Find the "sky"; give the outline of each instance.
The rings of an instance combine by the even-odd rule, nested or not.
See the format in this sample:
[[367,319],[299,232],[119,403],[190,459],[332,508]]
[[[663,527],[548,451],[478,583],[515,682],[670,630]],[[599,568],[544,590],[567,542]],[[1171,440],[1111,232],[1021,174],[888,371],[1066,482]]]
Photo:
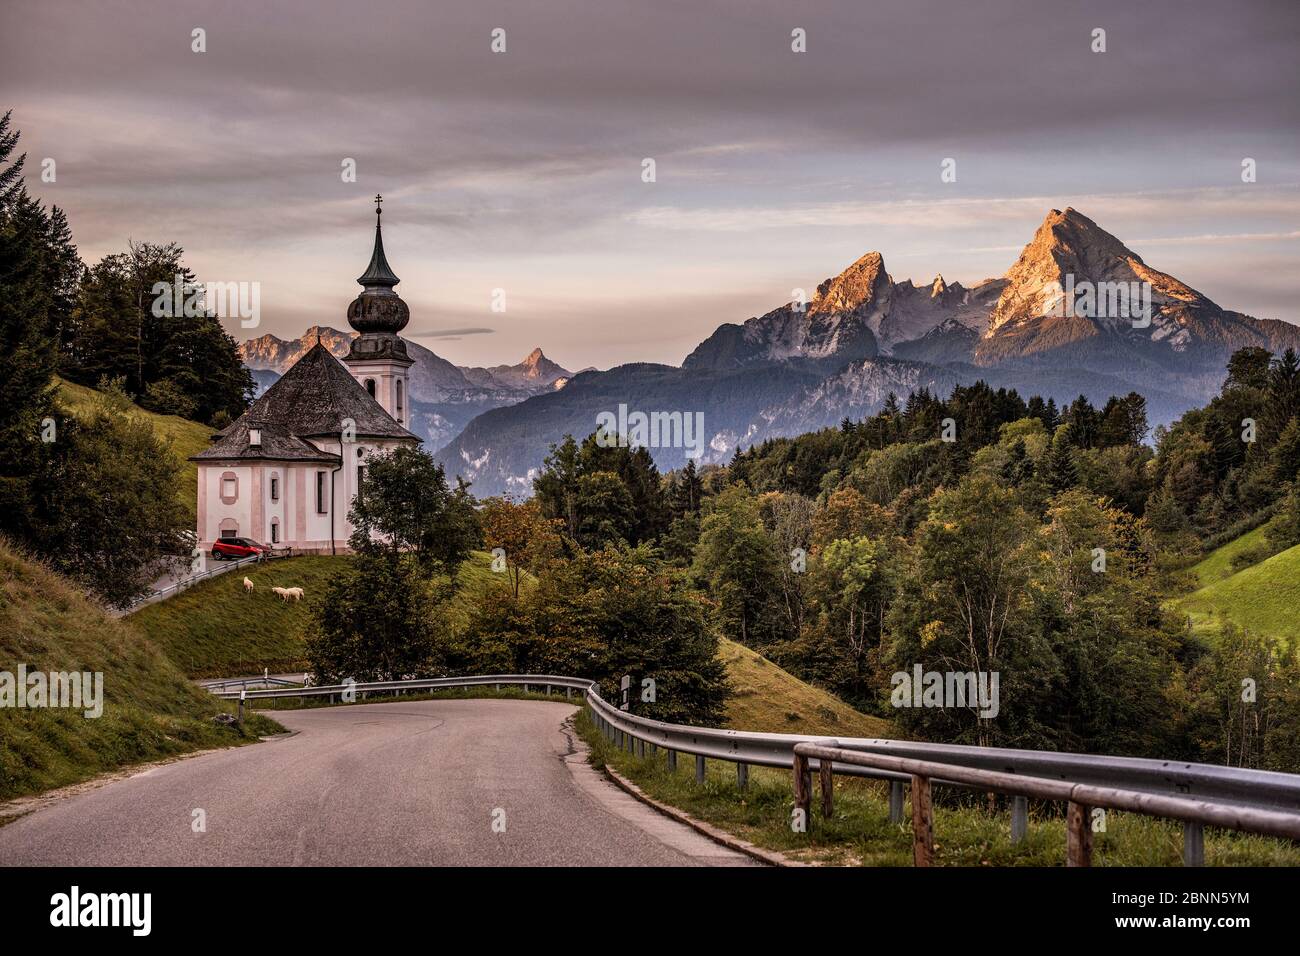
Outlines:
[[[259,326],[226,325],[237,340],[267,333],[293,339],[315,324],[346,328],[345,310],[371,254],[375,193],[383,193],[385,248],[412,316],[405,335],[460,365],[514,364],[535,347],[571,370],[643,360],[676,364],[717,327],[768,311],[876,249],[895,280],[975,282],[1004,273],[1050,209],[1075,206],[1145,259],[1230,309],[1300,323],[1300,4],[1292,0],[965,0],[786,0],[530,0],[250,2],[6,0],[0,7],[0,109],[12,109],[32,193],[66,209],[83,259],[91,263],[136,241],[178,242],[201,280],[260,283]],[[1244,159],[1255,160],[1255,182],[1242,182]],[[956,181],[942,181],[944,159],[955,160]],[[505,52],[493,52],[493,30],[505,30]],[[44,159],[54,159],[55,181],[41,181]],[[344,161],[355,160],[356,182],[344,182]],[[193,51],[193,30],[204,30],[205,51]],[[654,182],[643,181],[644,159],[654,159]],[[796,29],[806,36],[805,52],[791,50]]]

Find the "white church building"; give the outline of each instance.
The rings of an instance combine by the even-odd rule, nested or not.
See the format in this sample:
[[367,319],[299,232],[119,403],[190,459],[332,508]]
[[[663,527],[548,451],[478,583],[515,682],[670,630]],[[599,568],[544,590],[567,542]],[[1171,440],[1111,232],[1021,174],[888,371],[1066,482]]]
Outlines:
[[311,553],[345,552],[352,529],[347,517],[369,456],[421,441],[405,427],[409,421],[409,357],[399,333],[409,322],[409,308],[393,289],[399,282],[385,259],[377,198],[377,219],[373,255],[365,274],[357,280],[364,289],[348,308],[348,322],[359,334],[342,363],[318,342],[263,393],[240,418],[216,435],[210,448],[190,459],[197,464],[197,546],[207,555],[218,538],[247,538],[273,547]]

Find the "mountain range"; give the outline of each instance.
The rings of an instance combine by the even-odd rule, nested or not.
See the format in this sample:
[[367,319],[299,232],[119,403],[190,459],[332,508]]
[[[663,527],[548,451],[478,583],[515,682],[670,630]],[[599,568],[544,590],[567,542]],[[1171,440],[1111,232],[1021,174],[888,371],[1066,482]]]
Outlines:
[[[1300,347],[1300,326],[1226,310],[1178,279],[1153,268],[1081,212],[1051,210],[1008,272],[969,287],[937,277],[927,285],[892,279],[879,252],[868,252],[839,274],[822,282],[808,302],[789,302],[741,324],[722,324],[677,367],[640,363],[574,375],[560,388],[546,387],[516,404],[501,403],[473,419],[438,452],[448,471],[473,482],[476,494],[526,493],[551,444],[570,434],[580,438],[595,430],[597,415],[618,410],[704,415],[701,463],[727,461],[736,449],[875,413],[892,391],[901,398],[922,386],[946,395],[953,386],[978,380],[1067,403],[1081,394],[1099,404],[1111,395],[1138,391],[1146,397],[1151,425],[1166,423],[1207,400],[1221,384],[1226,360],[1238,347],[1259,346],[1274,352]],[[679,468],[686,462],[683,448],[650,448],[660,469]]]
[[[434,449],[446,444],[480,413],[563,388],[573,374],[550,360],[537,347],[517,365],[500,365],[489,368],[457,366],[416,342],[406,339],[408,353],[415,363],[410,369],[411,429]],[[338,359],[347,356],[354,333],[316,325],[297,339],[285,340],[269,334],[240,343],[238,354],[252,372],[260,393],[289,368],[318,340]]]

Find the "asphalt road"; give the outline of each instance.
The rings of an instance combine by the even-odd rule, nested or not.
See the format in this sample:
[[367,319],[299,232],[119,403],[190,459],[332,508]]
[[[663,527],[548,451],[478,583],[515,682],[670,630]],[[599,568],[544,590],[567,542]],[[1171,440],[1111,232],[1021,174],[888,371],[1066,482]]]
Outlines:
[[[589,767],[564,722],[576,709],[558,702],[497,700],[444,700],[388,703],[281,712],[275,716],[295,735],[180,760],[62,799],[0,828],[1,865],[648,865],[751,865],[752,861],[659,814],[623,793]],[[206,832],[195,832],[196,810],[204,810]]]

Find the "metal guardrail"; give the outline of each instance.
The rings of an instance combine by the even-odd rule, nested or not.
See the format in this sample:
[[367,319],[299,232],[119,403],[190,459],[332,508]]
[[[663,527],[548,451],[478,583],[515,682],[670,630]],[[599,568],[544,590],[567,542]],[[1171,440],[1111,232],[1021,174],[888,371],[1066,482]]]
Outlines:
[[280,678],[260,677],[252,677],[221,680],[201,680],[197,682],[199,686],[210,691],[223,690],[232,687],[246,688],[251,685],[270,685],[274,687],[296,687],[303,686],[296,682]]
[[292,557],[294,552],[292,548],[272,549],[262,555],[253,555],[231,561],[212,562],[206,570],[183,578],[166,587],[153,591],[131,606],[131,611],[170,597],[183,591],[202,581],[216,577],[250,564]]
[[[1067,865],[1076,866],[1092,865],[1092,808],[1115,809],[1184,822],[1184,862],[1194,866],[1204,863],[1203,826],[1208,825],[1300,841],[1300,813],[1213,802],[978,769],[806,743],[796,744],[793,772],[796,808],[808,823],[811,819],[811,759],[818,760],[823,816],[830,818],[833,812],[833,773],[847,764],[911,775],[914,863],[919,866],[931,866],[934,855],[932,781],[938,777],[979,791],[1067,803]],[[1013,843],[1024,837],[1024,828],[1013,825]]]
[[[670,767],[676,768],[678,752],[695,756],[695,779],[703,781],[706,758],[736,763],[738,783],[745,787],[750,765],[794,770],[799,759],[820,772],[820,760],[796,754],[798,744],[842,752],[833,772],[890,781],[890,820],[903,820],[903,787],[917,776],[896,762],[852,759],[852,755],[876,755],[898,761],[925,761],[936,784],[986,791],[997,788],[975,783],[969,774],[954,772],[958,769],[1019,777],[1031,789],[1042,783],[1130,791],[1137,806],[1142,796],[1181,798],[1219,807],[1279,812],[1300,817],[1300,775],[1177,761],[862,738],[847,738],[752,732],[671,724],[628,713],[601,698],[598,685],[586,679],[552,675],[481,675],[477,676],[217,692],[224,699],[265,699],[324,696],[334,699],[365,700],[370,694],[399,694],[489,685],[558,688],[582,693],[600,730],[621,748],[645,755],[664,748]],[[1027,822],[1027,801],[1017,796],[1012,805],[1012,836],[1023,836]],[[1197,862],[1200,823],[1189,823],[1185,836],[1185,860]]]

